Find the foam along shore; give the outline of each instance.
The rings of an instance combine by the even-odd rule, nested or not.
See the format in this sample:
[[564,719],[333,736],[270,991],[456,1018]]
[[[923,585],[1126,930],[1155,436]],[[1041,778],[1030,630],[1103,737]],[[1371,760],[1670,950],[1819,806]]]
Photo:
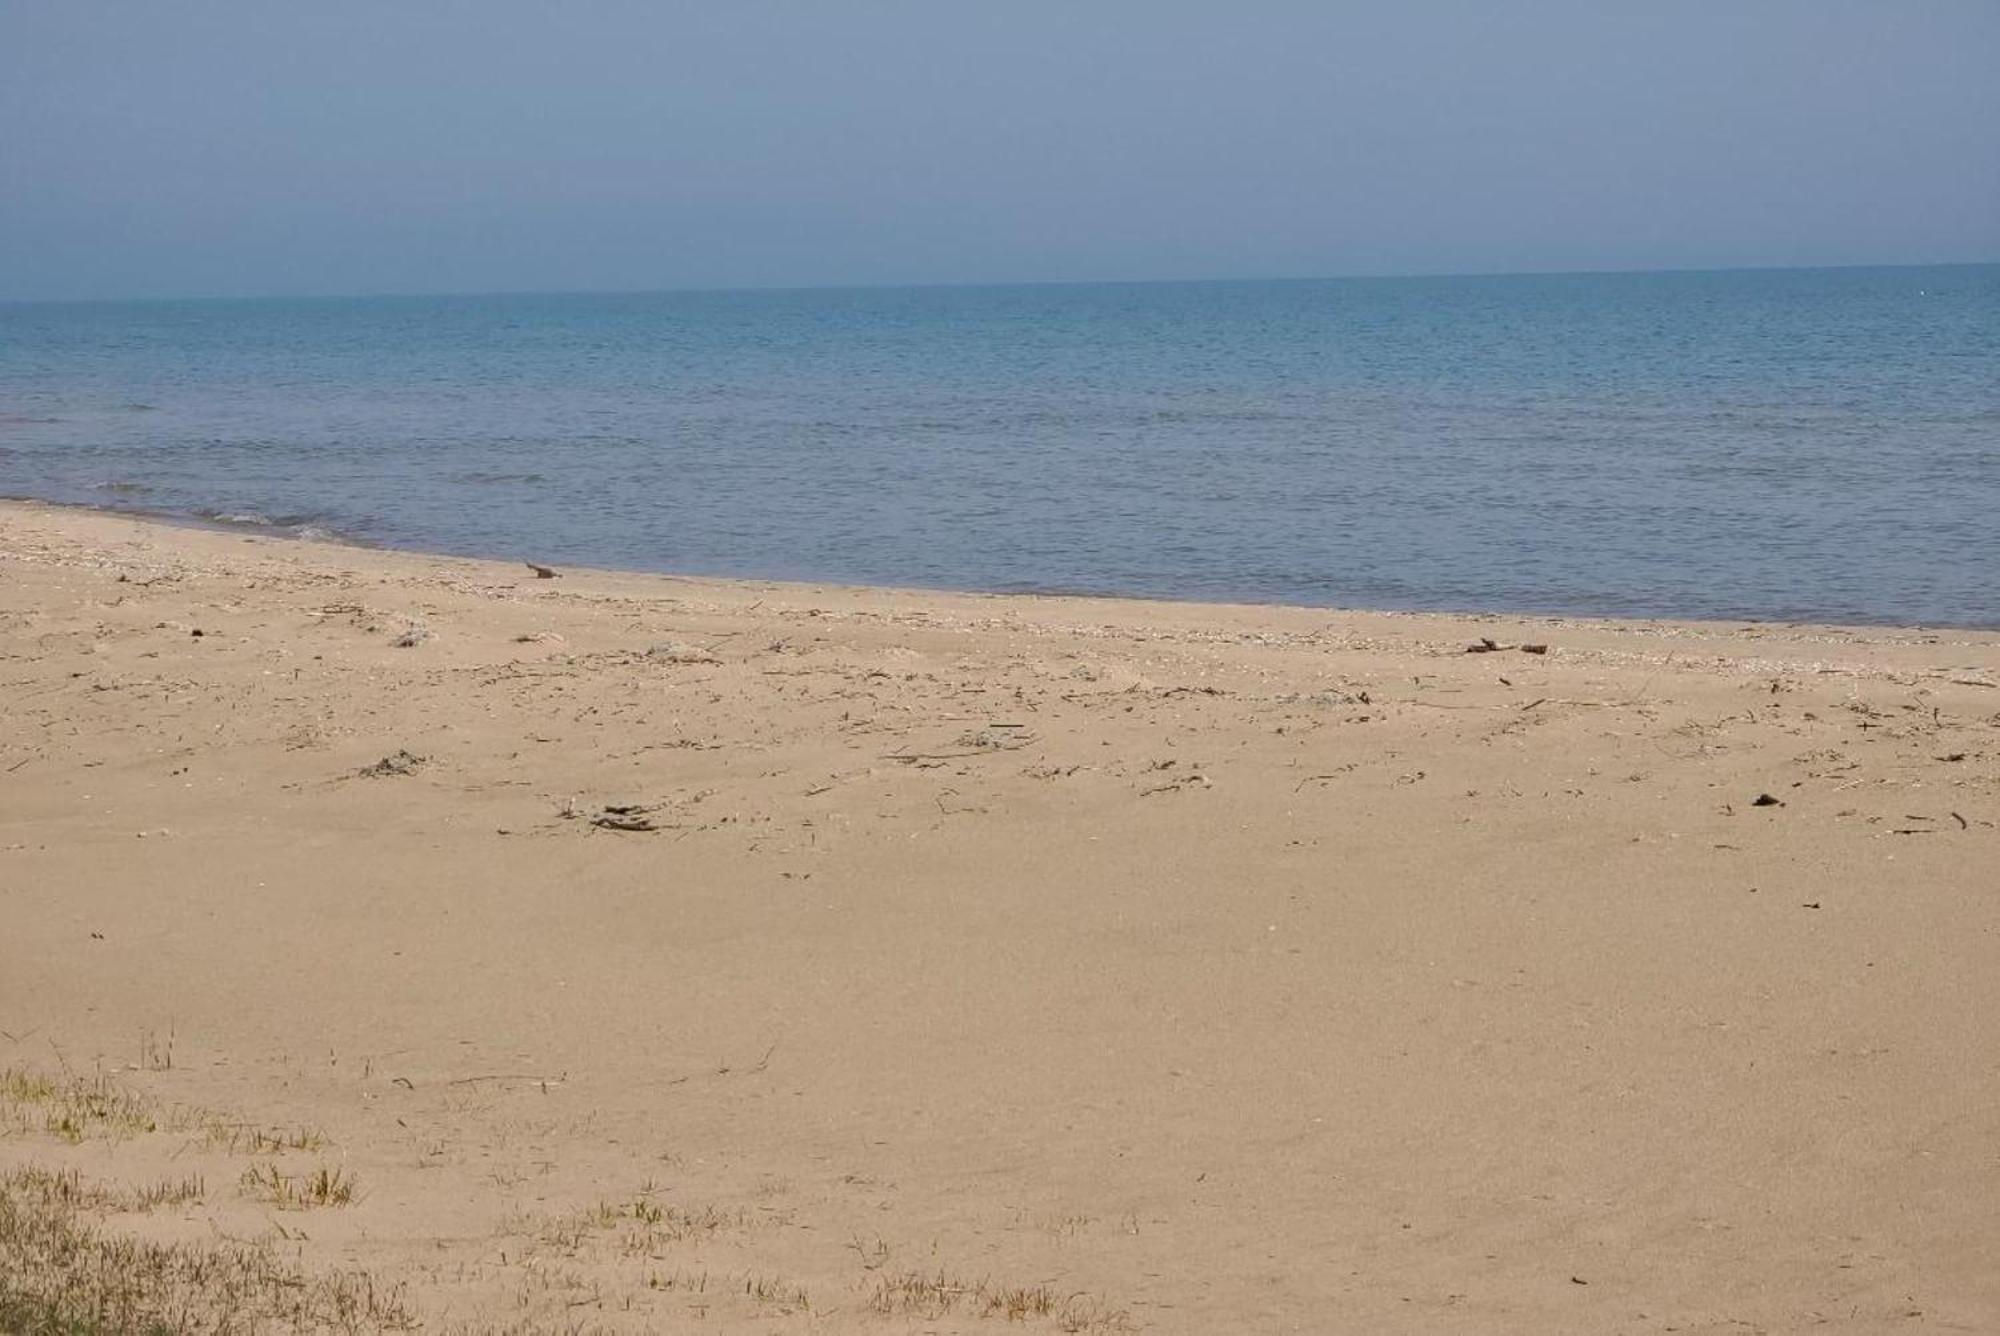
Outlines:
[[[1000,1330],[1589,1332],[2000,1328],[2000,1062],[2000,634],[1404,615],[686,580],[386,553],[9,502],[0,510],[0,1277],[0,1312],[176,1301],[266,1326],[423,1321],[432,1329]],[[248,1249],[244,1283],[204,1292],[168,1259],[222,1247]]]

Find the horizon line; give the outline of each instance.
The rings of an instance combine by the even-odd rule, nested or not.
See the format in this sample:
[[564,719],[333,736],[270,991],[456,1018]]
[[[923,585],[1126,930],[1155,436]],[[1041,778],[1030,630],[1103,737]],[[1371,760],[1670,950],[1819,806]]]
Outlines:
[[1187,286],[1238,284],[1294,284],[1348,282],[1390,282],[1429,279],[1484,279],[1628,276],[1992,267],[2000,264],[2000,258],[1973,260],[1906,261],[1784,265],[1774,264],[1667,266],[1644,268],[1598,268],[1438,271],[1184,278],[971,280],[851,283],[728,284],[648,287],[510,288],[412,291],[209,293],[145,296],[0,298],[0,306],[101,305],[202,302],[345,301],[527,297],[633,297],[650,296],[1088,287]]

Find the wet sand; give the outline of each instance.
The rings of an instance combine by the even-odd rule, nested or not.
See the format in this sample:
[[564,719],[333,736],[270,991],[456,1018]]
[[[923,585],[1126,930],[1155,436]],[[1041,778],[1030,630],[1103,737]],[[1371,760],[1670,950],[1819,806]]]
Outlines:
[[[106,1230],[166,1241],[254,1240],[311,1274],[360,1273],[430,1330],[1529,1332],[1990,1331],[2000,1316],[2000,633],[1407,615],[778,585],[524,567],[214,532],[82,511],[0,503],[0,1064],[0,1170],[69,1169],[110,1193],[87,1213]],[[149,1113],[61,1121],[74,1083],[103,1081]],[[192,1175],[201,1191],[141,1212],[115,1194]]]

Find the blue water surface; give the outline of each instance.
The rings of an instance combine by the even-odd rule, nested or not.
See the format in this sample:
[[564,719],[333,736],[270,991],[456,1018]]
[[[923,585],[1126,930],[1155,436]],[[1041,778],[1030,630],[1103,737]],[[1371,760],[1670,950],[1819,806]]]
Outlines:
[[0,305],[0,493],[326,531],[385,544],[572,564],[982,590],[1044,590],[1392,608],[2000,626],[2000,265],[1915,268],[1212,283]]

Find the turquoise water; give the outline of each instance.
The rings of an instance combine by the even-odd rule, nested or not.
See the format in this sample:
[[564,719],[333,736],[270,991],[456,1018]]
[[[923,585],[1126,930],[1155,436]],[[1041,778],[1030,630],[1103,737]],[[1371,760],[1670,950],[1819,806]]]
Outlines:
[[1968,267],[1282,282],[0,306],[0,493],[326,531],[385,544],[574,564],[988,590],[1049,590],[1355,606],[2000,626],[2000,265]]

